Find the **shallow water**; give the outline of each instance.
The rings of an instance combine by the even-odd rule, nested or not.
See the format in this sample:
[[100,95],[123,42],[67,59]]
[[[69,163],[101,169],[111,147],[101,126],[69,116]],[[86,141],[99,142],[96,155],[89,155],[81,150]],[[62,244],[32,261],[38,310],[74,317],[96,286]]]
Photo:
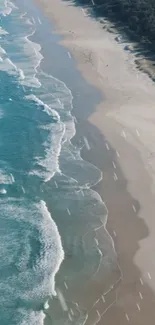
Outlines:
[[[100,180],[102,176],[101,171],[81,158],[79,148],[85,143],[80,143],[78,147],[74,146],[70,141],[76,132],[74,118],[72,114],[74,93],[67,87],[65,83],[56,77],[55,73],[43,71],[40,64],[43,59],[41,44],[34,42],[35,32],[44,22],[44,18],[35,16],[34,5],[30,6],[33,13],[25,11],[9,1],[0,0],[0,90],[0,199],[1,203],[0,222],[0,262],[0,280],[1,296],[0,307],[1,321],[2,325],[17,324],[43,324],[49,299],[52,312],[50,318],[53,324],[80,324],[85,318],[94,298],[86,300],[95,291],[95,296],[103,294],[109,287],[109,283],[116,280],[120,274],[111,238],[104,228],[107,216],[107,210],[99,195],[89,188]],[[104,229],[99,243],[95,240],[99,235],[100,226]],[[63,53],[60,61],[54,63],[59,68],[63,61]],[[56,42],[55,35],[51,35],[52,42]],[[103,283],[103,289],[101,285],[101,279]],[[56,291],[58,295],[54,298]],[[70,307],[73,312],[69,312]],[[105,284],[103,280],[104,273]]]

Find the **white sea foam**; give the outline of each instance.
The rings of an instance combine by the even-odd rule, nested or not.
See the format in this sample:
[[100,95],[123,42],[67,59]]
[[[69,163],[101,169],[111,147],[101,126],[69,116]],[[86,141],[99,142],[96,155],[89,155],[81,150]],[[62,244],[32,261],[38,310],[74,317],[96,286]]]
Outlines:
[[49,309],[49,304],[47,300],[44,304],[44,308],[45,310]]
[[20,325],[30,325],[28,324],[35,325],[44,325],[44,323],[45,315],[43,311],[35,312],[37,311],[30,311],[19,309],[18,312],[18,314],[19,312],[22,320],[19,324]]
[[20,80],[24,80],[25,78],[25,76],[23,70],[19,68],[17,71],[19,72],[19,74]]
[[[51,253],[50,248],[52,243],[53,249],[53,253],[55,254],[55,258],[53,255],[53,259],[52,264],[53,265],[52,270],[51,280],[52,292],[55,296],[56,295],[55,286],[55,276],[56,274],[59,270],[61,264],[64,258],[64,252],[62,247],[60,233],[59,235],[58,229],[50,214],[44,201],[41,201],[39,204],[40,210],[44,219],[42,220],[44,220],[41,225],[42,233],[43,231],[44,236],[46,236],[46,245],[44,254],[44,258],[40,259],[42,260],[37,262],[39,262],[39,269],[48,265]],[[52,234],[53,233],[55,234],[55,238],[53,241]]]
[[14,183],[14,178],[12,174],[10,174],[8,175],[5,171],[5,170],[0,169],[0,184],[10,184]]
[[[14,294],[18,294],[18,298],[34,303],[42,297],[44,302],[46,297],[51,294],[56,294],[55,289],[55,276],[58,271],[64,256],[61,240],[56,224],[54,223],[44,201],[37,203],[20,200],[18,202],[6,200],[5,212],[4,215],[10,226],[16,219],[16,225],[10,235],[4,240],[8,243],[7,251],[4,255],[4,262],[7,263],[11,260],[17,271],[19,270],[19,277],[15,274],[8,279],[10,286],[6,297],[13,297],[12,301],[14,301]],[[46,181],[50,179],[59,168],[59,157],[62,146],[64,148],[63,155],[69,156],[75,159],[82,160],[78,149],[77,151],[71,147],[70,139],[75,135],[75,127],[74,120],[70,112],[72,108],[72,94],[65,84],[52,76],[48,76],[49,80],[48,84],[54,102],[53,107],[46,98],[46,94],[44,92],[44,100],[37,94],[40,98],[35,95],[26,96],[27,100],[32,100],[37,103],[38,108],[44,112],[55,121],[46,125],[40,125],[40,129],[45,129],[49,132],[47,138],[43,145],[45,152],[45,158],[36,157],[37,164],[45,168],[45,173],[43,170],[43,176]],[[35,31],[25,37],[17,37],[14,43],[21,45],[16,49],[22,59],[19,63],[17,54],[17,62],[13,60],[5,58],[4,63],[5,68],[9,68],[10,73],[15,73],[18,77],[22,85],[26,85],[30,87],[40,87],[41,84],[36,75],[42,58],[40,45],[29,40]],[[45,316],[43,312],[33,312],[28,310],[22,312],[22,319],[21,325],[28,325],[26,324],[38,325],[43,324]],[[83,160],[80,165],[81,169],[85,169],[84,174],[87,174],[87,165]],[[35,247],[39,242],[41,249],[41,253],[35,253]],[[29,173],[40,176],[40,170],[35,169]],[[62,112],[65,116],[65,128],[60,118]],[[94,174],[93,166],[88,176],[92,179]],[[66,309],[61,294],[59,298],[62,304],[62,308]],[[6,195],[1,202],[1,213]],[[90,181],[85,186],[89,192]],[[35,256],[32,263],[32,248]],[[96,230],[102,226],[101,223]],[[17,259],[15,263],[14,255]],[[22,226],[22,220],[25,225]],[[21,239],[18,243],[21,233]],[[11,291],[12,296],[8,294]],[[58,105],[54,105],[57,101]],[[45,302],[44,308],[47,306]],[[12,288],[15,288],[12,293]],[[76,184],[79,182],[75,180]],[[8,250],[12,248],[11,252]],[[100,251],[97,252],[101,255]],[[35,260],[36,262],[32,267]],[[33,245],[35,241],[36,245]]]
[[49,92],[51,89],[51,94],[53,98],[54,99],[58,102],[62,109],[64,109],[68,112],[70,113],[73,108],[72,99],[73,101],[73,96],[71,91],[66,85],[64,82],[42,71],[41,70],[40,76],[45,79],[46,83],[46,86]]
[[[66,112],[65,127],[65,132],[63,137],[63,141],[70,140],[72,139],[76,132],[74,119],[71,113],[73,106],[72,102],[73,98],[71,90],[67,87],[65,83],[54,77],[46,73],[42,72],[41,73],[41,77],[45,78],[46,83],[48,88],[48,92],[51,88],[51,94],[54,99],[54,103],[55,109],[56,109],[61,113],[60,109]],[[55,101],[59,104],[57,105],[56,103],[55,105]],[[49,104],[49,106],[51,106],[52,107],[53,106]]]
[[71,114],[72,113],[68,113],[68,121],[66,121],[65,125],[66,125],[64,138],[67,142],[68,141],[72,139],[76,133],[75,125],[74,120],[74,119]]
[[[43,144],[45,156],[43,157],[36,157],[36,165],[37,165],[44,169],[38,171],[38,168],[34,169],[29,172],[29,175],[36,175],[40,177],[44,178],[44,181],[47,182],[56,174],[54,173],[61,173],[60,169],[59,168],[59,157],[61,150],[61,146],[63,135],[65,130],[64,125],[63,123],[60,123],[54,126],[53,122],[46,127],[49,131],[49,135],[46,140]],[[40,125],[40,129],[44,129],[45,127]]]
[[3,195],[7,193],[6,189],[0,189],[0,194],[4,194]]
[[12,10],[12,8],[13,8],[11,4],[13,3],[10,2],[9,4],[9,1],[5,0],[4,5],[4,9],[0,10],[0,14],[5,17],[6,16],[11,14]]
[[63,124],[62,121],[61,123],[59,114],[54,110],[52,109],[46,104],[37,97],[36,96],[32,94],[25,97],[29,100],[35,101],[38,106],[38,110],[39,109],[43,110],[46,114],[52,118],[51,121],[52,123],[45,125],[40,126],[40,129],[45,129],[49,131],[48,134],[46,141],[43,144],[45,155],[46,156],[42,158],[40,157],[36,157],[36,161],[38,165],[46,169],[45,170],[42,174],[41,174],[40,170],[35,169],[30,172],[30,174],[37,175],[41,177],[44,177],[45,181],[49,181],[54,175],[56,172],[60,172],[59,167],[59,157],[61,149],[61,145],[65,130],[64,122]]
[[0,45],[0,53],[6,54],[6,52]]
[[29,25],[33,25],[32,21],[28,18],[24,21]]
[[[51,274],[49,279],[50,283],[48,283],[50,290],[47,287],[46,289],[54,295],[56,295],[55,286],[55,276],[56,274],[59,270],[61,264],[64,258],[64,253],[61,242],[61,238],[59,234],[58,229],[50,214],[44,201],[39,201],[41,202],[37,205],[41,213],[43,220],[39,223],[39,227],[42,234],[42,238],[46,239],[46,240],[44,244],[44,253],[41,258],[42,259],[39,259],[36,265],[36,269],[43,271],[43,269],[46,273],[46,267],[51,268]],[[52,261],[51,258],[51,253],[52,255]]]
[[9,0],[6,1],[9,6],[14,9],[18,9],[18,8],[14,3]]
[[[38,71],[37,70],[43,57],[41,53],[41,48],[40,44],[38,44],[30,40],[30,36],[31,38],[34,34],[36,29],[32,29],[27,35],[23,36],[22,37],[17,35],[17,37],[14,41],[14,43],[15,47],[17,43],[17,51],[22,53],[21,54],[22,60],[18,61],[20,60],[15,61],[15,56],[14,59],[5,57],[5,61],[3,57],[2,58],[1,63],[4,62],[2,63],[4,64],[0,66],[1,71],[6,71],[11,74],[15,74],[15,72],[17,73],[22,85],[25,85],[31,87],[39,88],[42,85],[36,76]],[[5,11],[12,10],[12,5],[9,6],[9,2],[5,0]],[[0,34],[2,35],[6,35],[9,33],[1,27],[0,28]],[[5,50],[1,48],[0,49],[0,53],[5,54],[6,54]],[[26,13],[22,15],[19,17],[22,18],[28,13]],[[3,12],[4,14],[4,10],[2,10]],[[12,69],[11,67],[12,64]]]
[[20,19],[24,18],[27,14],[27,12],[25,12],[20,15]]
[[[55,286],[55,276],[59,269],[64,257],[64,252],[62,247],[61,238],[57,227],[50,214],[44,201],[36,203],[32,201],[24,199],[8,199],[4,198],[0,199],[1,211],[1,223],[4,227],[4,232],[1,231],[0,242],[1,249],[0,254],[1,263],[10,270],[10,265],[13,261],[17,271],[9,277],[9,272],[7,279],[7,286],[5,282],[5,293],[4,298],[11,301],[13,303],[19,298],[24,301],[31,304],[45,299],[45,297],[52,295],[56,295]],[[33,247],[34,240],[40,248],[36,252],[34,245]],[[33,250],[33,269],[31,266],[32,252]],[[2,290],[3,281],[0,281],[0,290]],[[16,288],[15,293],[12,288]]]
[[0,28],[0,35],[7,35],[9,33],[1,27]]
[[4,9],[1,13],[0,11],[0,14],[5,17],[6,16],[10,14],[12,10],[10,9],[12,8],[8,8]]
[[7,16],[11,14],[12,10],[13,9],[8,7],[3,11],[2,15],[5,16]]
[[11,66],[16,70],[17,70],[17,68],[15,64],[8,58],[6,58],[6,60],[10,65]]
[[[0,58],[0,61],[4,63],[0,66],[0,70],[5,71],[6,71],[11,74],[19,76],[18,77],[20,81],[21,79],[21,81],[25,79],[25,76],[23,70],[17,67],[10,59],[6,57],[7,58]],[[0,52],[4,54],[6,54],[5,50],[2,48],[0,48]]]
[[[42,54],[40,53],[41,49],[41,47],[40,45],[36,43],[31,41],[29,38],[30,37],[35,33],[35,30],[33,30],[30,34],[26,36],[22,39],[20,40],[23,45],[23,53],[28,59],[29,57],[29,64],[26,69],[26,66],[21,66],[21,69],[24,70],[25,76],[26,77],[22,84],[27,86],[39,88],[41,85],[41,83],[40,82],[36,76],[37,72],[37,70],[43,58]],[[31,69],[30,67],[31,65]]]
[[[32,42],[29,38],[34,35],[35,31],[34,28],[28,35],[24,36],[17,37],[14,41],[14,45],[16,46],[17,44],[17,51],[20,51],[21,53],[22,60],[18,61],[20,60],[15,61],[15,57],[13,61],[12,61],[11,57],[9,58],[5,57],[5,62],[0,66],[0,70],[7,71],[12,74],[16,74],[13,72],[16,72],[22,85],[25,85],[31,87],[40,88],[41,84],[37,77],[36,78],[37,70],[43,57],[40,52],[41,51],[41,47],[39,44]],[[0,30],[0,34],[7,34],[7,32],[1,28]],[[5,50],[1,48],[0,53],[6,54]],[[9,66],[7,65],[9,62]],[[12,65],[12,70],[11,68]]]
[[2,62],[4,63],[0,65],[0,70],[5,71],[6,71],[11,74],[14,75],[16,75],[21,81],[25,79],[25,77],[24,72],[13,63],[9,58],[4,58]]
[[50,116],[52,116],[52,118],[54,118],[58,121],[60,121],[60,116],[56,111],[52,109],[46,104],[37,97],[36,95],[32,94],[30,95],[25,96],[26,99],[31,100],[37,103],[37,104],[41,109],[42,107],[44,111]]

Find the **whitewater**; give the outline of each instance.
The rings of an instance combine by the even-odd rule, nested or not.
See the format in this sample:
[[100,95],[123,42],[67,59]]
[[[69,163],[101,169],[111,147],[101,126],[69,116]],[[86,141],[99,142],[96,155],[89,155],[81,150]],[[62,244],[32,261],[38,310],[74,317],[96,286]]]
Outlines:
[[[104,270],[105,277],[115,270],[118,275],[119,271],[112,240],[105,228],[108,213],[105,205],[100,196],[90,188],[101,180],[102,174],[99,169],[81,158],[81,149],[85,144],[85,139],[73,146],[72,140],[76,133],[75,119],[72,114],[74,98],[72,92],[64,81],[49,69],[43,69],[44,58],[41,42],[37,41],[41,33],[48,28],[53,43],[50,52],[55,50],[55,36],[51,35],[50,28],[40,13],[29,0],[30,12],[13,2],[0,0],[0,145],[0,201],[1,205],[0,220],[0,281],[1,297],[0,304],[1,324],[6,325],[43,325],[47,315],[54,324],[81,324],[87,317],[87,302],[80,306],[79,298],[79,282],[82,290],[88,288]],[[103,245],[98,248],[98,241],[94,241],[94,236],[103,227]],[[109,289],[107,283],[101,290],[101,294]],[[57,71],[63,59],[57,63]],[[112,271],[109,265],[113,265]]]

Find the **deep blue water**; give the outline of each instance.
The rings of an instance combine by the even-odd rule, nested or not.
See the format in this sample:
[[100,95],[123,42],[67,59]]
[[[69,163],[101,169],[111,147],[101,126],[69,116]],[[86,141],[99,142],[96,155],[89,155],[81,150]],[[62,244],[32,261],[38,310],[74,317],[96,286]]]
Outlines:
[[[79,298],[83,290],[86,292],[95,273],[99,271],[99,266],[104,266],[105,274],[109,272],[109,268],[114,264],[113,270],[117,270],[116,256],[113,251],[111,239],[105,230],[103,237],[104,246],[99,250],[94,240],[96,229],[102,226],[106,222],[107,211],[99,195],[90,189],[90,186],[98,182],[102,176],[100,170],[80,158],[80,149],[75,147],[70,141],[75,134],[75,127],[74,118],[71,113],[73,104],[73,94],[63,81],[52,76],[52,71],[48,74],[42,71],[40,64],[43,58],[40,44],[34,42],[31,38],[44,22],[38,17],[34,18],[8,1],[0,0],[0,144],[0,289],[1,294],[0,305],[0,324],[5,325],[21,324],[25,325],[44,324],[46,302],[57,293],[69,302],[65,315],[61,303],[61,299],[53,298],[52,324],[81,324],[81,319],[86,318],[86,306],[82,306],[79,314],[80,304]],[[107,264],[107,253],[104,260],[104,252],[111,251]],[[69,314],[70,305],[74,310],[74,317]],[[57,279],[55,287],[55,275],[59,269]],[[55,35],[50,37],[55,43]],[[61,264],[65,253],[65,259],[61,266]]]

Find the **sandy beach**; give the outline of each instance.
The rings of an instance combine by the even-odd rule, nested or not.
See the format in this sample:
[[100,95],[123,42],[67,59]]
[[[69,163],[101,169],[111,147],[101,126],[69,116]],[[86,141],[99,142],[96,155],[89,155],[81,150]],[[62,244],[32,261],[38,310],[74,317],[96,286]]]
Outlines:
[[[154,324],[155,310],[155,262],[154,258],[155,238],[155,222],[154,218],[155,200],[155,134],[154,130],[155,122],[155,112],[154,108],[155,98],[155,86],[151,79],[145,74],[139,71],[136,67],[133,54],[123,50],[125,45],[117,43],[115,39],[116,35],[110,33],[102,28],[102,24],[88,15],[86,10],[75,6],[69,1],[53,0],[51,5],[50,0],[35,0],[55,23],[56,29],[64,38],[62,43],[69,51],[70,59],[74,58],[77,63],[77,67],[88,82],[100,90],[103,94],[104,100],[89,117],[87,121],[85,118],[78,128],[77,133],[84,136],[88,139],[91,150],[83,152],[83,157],[97,166],[103,171],[103,181],[95,187],[102,197],[108,210],[108,217],[107,228],[114,240],[119,264],[122,271],[122,282],[111,290],[106,302],[99,300],[92,311],[98,315],[97,323],[111,325],[115,323],[122,325],[130,323],[135,325]],[[85,323],[85,325],[94,324],[93,315]],[[105,150],[108,158],[106,163]],[[79,117],[77,112],[75,116]]]

